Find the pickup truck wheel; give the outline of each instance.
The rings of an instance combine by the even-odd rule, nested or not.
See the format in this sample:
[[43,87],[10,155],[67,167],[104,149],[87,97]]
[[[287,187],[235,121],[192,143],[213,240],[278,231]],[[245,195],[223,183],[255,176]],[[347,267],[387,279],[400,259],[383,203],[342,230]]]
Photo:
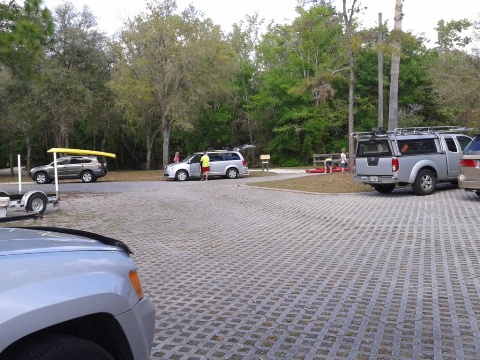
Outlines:
[[64,359],[73,360],[113,360],[112,356],[102,348],[94,343],[77,337],[61,335],[48,335],[25,342],[24,342],[13,348],[8,350],[5,357],[2,356],[2,360],[37,360],[41,358],[43,360],[60,360]]
[[34,193],[28,198],[26,206],[26,210],[29,212],[34,212],[39,214],[43,214],[45,211],[48,203],[48,199],[46,195],[42,193]]
[[416,194],[421,196],[430,195],[434,193],[436,188],[436,177],[434,173],[428,169],[424,169],[419,172],[412,186],[413,189]]
[[394,184],[390,184],[388,185],[373,185],[373,187],[377,192],[382,193],[390,193],[394,190],[395,186]]

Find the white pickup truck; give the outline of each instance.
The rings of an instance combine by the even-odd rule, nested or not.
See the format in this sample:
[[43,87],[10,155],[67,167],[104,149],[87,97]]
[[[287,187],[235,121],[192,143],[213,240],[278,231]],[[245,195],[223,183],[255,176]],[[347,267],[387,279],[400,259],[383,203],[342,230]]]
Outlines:
[[438,182],[450,182],[455,183],[460,172],[460,157],[464,148],[469,144],[471,138],[463,133],[472,129],[456,126],[439,126],[435,127],[399,128],[393,131],[359,132],[351,134],[357,141],[355,160],[355,172],[354,181],[370,185],[377,191],[381,193],[391,193],[396,186],[402,186],[411,185],[416,195],[429,195],[434,193]]

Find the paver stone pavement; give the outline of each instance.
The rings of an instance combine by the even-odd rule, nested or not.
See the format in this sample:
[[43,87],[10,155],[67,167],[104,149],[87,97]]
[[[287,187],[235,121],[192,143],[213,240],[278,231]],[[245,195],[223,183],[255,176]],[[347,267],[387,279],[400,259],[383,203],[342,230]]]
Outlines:
[[151,359],[480,359],[480,256],[478,235],[480,208],[477,196],[458,189],[441,189],[431,196],[418,197],[410,190],[381,194],[375,192],[352,194],[318,194],[257,188],[245,185],[253,179],[118,184],[65,193],[60,211],[46,215],[41,225],[67,226],[94,231],[121,239],[133,249],[145,289],[156,305],[158,320]]

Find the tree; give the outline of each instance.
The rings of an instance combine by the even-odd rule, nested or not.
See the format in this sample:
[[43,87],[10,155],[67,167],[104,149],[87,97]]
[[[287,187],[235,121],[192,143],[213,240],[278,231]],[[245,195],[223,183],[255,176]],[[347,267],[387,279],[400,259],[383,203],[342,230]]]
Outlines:
[[[56,38],[42,67],[42,76],[38,83],[38,95],[45,110],[43,121],[46,127],[50,129],[54,139],[46,139],[45,146],[70,147],[85,123],[91,118],[101,128],[106,119],[99,114],[103,104],[98,104],[98,99],[105,99],[106,83],[109,78],[109,67],[111,62],[106,54],[106,36],[97,30],[96,18],[86,6],[80,12],[75,9],[72,3],[67,3],[58,6],[55,10]],[[104,131],[103,138],[108,135]]]
[[212,24],[211,20],[202,18],[192,6],[177,15],[176,4],[174,0],[166,0],[162,3],[154,1],[148,5],[148,12],[137,16],[133,20],[129,20],[120,34],[115,50],[118,58],[111,87],[117,95],[117,103],[126,113],[130,121],[141,124],[145,130],[147,155],[146,168],[150,167],[153,146],[158,133],[162,133],[163,153],[163,167],[169,162],[169,143],[172,126],[188,129],[193,127],[198,110],[210,106],[209,102],[219,97],[228,90],[227,82],[233,75],[234,54],[223,40],[220,28]]
[[272,25],[264,36],[258,52],[259,75],[256,84],[258,91],[253,96],[248,108],[250,117],[263,125],[255,138],[266,138],[265,149],[273,153],[274,161],[279,164],[293,166],[310,162],[314,152],[335,152],[346,146],[348,126],[347,122],[346,101],[343,97],[345,83],[341,71],[348,69],[342,22],[342,18],[329,3],[313,4],[309,9],[297,8],[298,16],[291,25]]
[[465,48],[469,43],[470,45],[472,39],[470,37],[461,35],[462,32],[469,29],[472,25],[472,23],[466,19],[458,20],[453,20],[446,23],[443,19],[437,22],[437,26],[435,29],[437,32],[437,43],[439,51],[445,51],[452,50],[456,48]]
[[22,76],[31,75],[36,63],[35,59],[42,57],[45,46],[51,42],[51,38],[53,34],[53,25],[50,10],[41,7],[42,0],[25,0],[23,6],[18,5],[17,1],[11,0],[12,1],[0,3],[0,65],[3,65],[12,71],[13,76]]
[[477,49],[473,46],[473,51],[467,52],[466,45],[474,45],[476,40],[475,33],[473,38],[463,36],[462,32],[469,29],[472,25],[468,20],[451,21],[446,23],[440,20],[436,29],[438,36],[438,46],[435,50],[435,56],[430,63],[430,77],[435,89],[434,93],[439,116],[450,124],[457,124],[476,128],[480,127],[480,101],[478,96],[480,89],[478,78],[478,70],[480,66],[480,57]]
[[393,130],[398,127],[398,90],[400,67],[402,20],[403,16],[402,10],[403,6],[403,0],[396,0],[395,7],[394,28],[392,36],[394,41],[391,65],[390,88],[389,106],[388,129]]
[[[352,42],[352,26],[353,16],[356,11],[359,11],[356,8],[356,0],[353,0],[351,7],[348,10],[346,4],[347,0],[343,0],[343,14],[345,29],[349,58],[349,89],[348,106],[349,110],[348,121],[348,135],[352,134],[354,130],[354,106],[355,72],[355,54]],[[354,142],[353,137],[349,136],[349,159],[354,159]],[[352,169],[354,167],[349,167]]]
[[[18,105],[25,94],[24,90],[28,88],[28,80],[32,78],[36,69],[44,55],[45,47],[51,42],[53,33],[53,25],[50,10],[41,7],[41,0],[25,0],[22,7],[14,0],[0,3],[0,70],[6,73],[4,78],[8,78],[8,81],[0,82],[4,88],[5,94],[11,101],[7,101],[0,105],[0,115],[5,129],[6,139],[9,144],[8,150],[11,166],[16,146],[16,135],[26,128],[19,125],[24,122],[14,116],[18,114]],[[13,177],[13,166],[10,171]],[[18,90],[18,94],[12,93]]]

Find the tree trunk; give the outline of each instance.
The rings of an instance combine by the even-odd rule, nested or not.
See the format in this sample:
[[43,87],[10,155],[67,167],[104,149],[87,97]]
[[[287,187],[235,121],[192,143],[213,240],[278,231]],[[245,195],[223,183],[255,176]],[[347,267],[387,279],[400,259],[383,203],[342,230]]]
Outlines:
[[152,140],[152,136],[150,132],[149,132],[146,137],[146,142],[147,142],[146,146],[147,150],[146,157],[146,161],[145,170],[150,170],[151,168],[150,163],[151,165],[151,161],[152,145],[151,147]]
[[[10,176],[14,177],[14,165],[15,167],[14,160],[15,143],[14,139],[10,140],[9,153]],[[14,136],[13,138],[15,138]]]
[[[377,126],[379,130],[384,128],[383,121],[383,115],[384,117],[383,110],[384,102],[383,91],[383,78],[384,80],[383,73],[383,51],[379,49],[378,54],[378,122]],[[382,24],[383,26],[382,17],[382,13],[379,13],[378,18],[378,44],[382,44]]]
[[32,164],[31,156],[31,152],[32,146],[30,141],[30,137],[28,132],[26,132],[25,135],[25,139],[27,147],[26,167],[26,169],[28,172],[31,168],[31,162]]
[[170,162],[169,159],[169,149],[170,129],[170,124],[164,115],[162,118],[162,134],[163,144],[162,148],[163,156],[163,168]]
[[[347,12],[346,1],[347,0],[343,0],[343,14],[345,25],[345,30],[347,39],[349,55],[349,105],[348,128],[349,149],[348,150],[350,164],[354,163],[353,162],[354,156],[354,139],[350,136],[354,131],[354,98],[355,76],[355,71],[354,67],[355,61],[355,55],[350,41],[351,39],[351,25],[353,16],[355,9],[356,0],[353,1],[351,7]],[[353,166],[349,165],[350,172],[354,172]]]
[[401,44],[400,34],[402,30],[402,23],[403,15],[402,11],[403,5],[403,0],[396,0],[394,24],[394,43],[391,64],[390,94],[389,103],[389,109],[388,130],[393,130],[398,127],[398,95],[399,75]]

